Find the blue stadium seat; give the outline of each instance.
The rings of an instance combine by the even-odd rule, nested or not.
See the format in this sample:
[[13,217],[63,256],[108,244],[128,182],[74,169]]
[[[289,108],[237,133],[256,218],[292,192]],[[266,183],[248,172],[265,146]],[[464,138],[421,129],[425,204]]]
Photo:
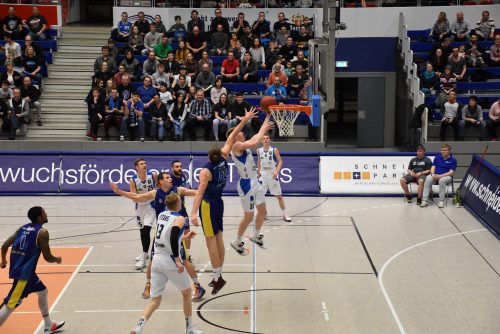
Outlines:
[[[437,43],[433,42],[426,42],[412,41],[410,45],[410,49],[415,52],[429,52],[433,49],[431,48]],[[488,51],[493,44],[493,41],[482,41],[477,43],[482,47]],[[466,44],[466,42],[454,42],[449,45],[452,47],[458,47],[462,45]]]

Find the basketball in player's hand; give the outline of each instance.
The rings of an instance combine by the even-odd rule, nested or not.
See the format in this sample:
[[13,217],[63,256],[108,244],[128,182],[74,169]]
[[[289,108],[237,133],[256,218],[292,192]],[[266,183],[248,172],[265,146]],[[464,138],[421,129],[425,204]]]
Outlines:
[[261,99],[260,106],[264,112],[269,112],[269,107],[273,105],[277,104],[275,98],[271,96],[265,96]]

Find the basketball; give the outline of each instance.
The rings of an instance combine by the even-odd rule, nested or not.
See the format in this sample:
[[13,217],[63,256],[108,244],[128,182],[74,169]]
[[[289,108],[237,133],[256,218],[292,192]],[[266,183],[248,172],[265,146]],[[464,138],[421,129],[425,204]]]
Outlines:
[[260,106],[264,112],[269,112],[269,107],[273,105],[277,104],[275,98],[271,96],[265,96],[261,99],[260,104]]

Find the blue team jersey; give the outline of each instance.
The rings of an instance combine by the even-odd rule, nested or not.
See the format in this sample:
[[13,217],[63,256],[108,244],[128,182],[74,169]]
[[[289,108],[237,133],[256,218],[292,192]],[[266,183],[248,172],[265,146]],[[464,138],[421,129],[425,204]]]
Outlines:
[[21,227],[17,234],[11,249],[9,277],[13,279],[29,280],[35,273],[36,266],[41,253],[41,249],[37,244],[37,237],[42,225],[29,223]]
[[[160,188],[157,189],[155,198],[154,203],[154,208],[156,212],[156,216],[158,217],[160,213],[167,210],[165,202],[166,197],[170,195],[172,193],[178,193],[177,186],[173,186],[170,190],[171,191],[166,192],[164,191]],[[184,217],[188,217],[184,202],[184,196],[181,196],[182,206],[181,204],[181,209],[178,213]]]
[[217,201],[222,201],[222,194],[226,184],[229,171],[228,165],[225,159],[221,157],[217,165],[215,165],[209,162],[203,167],[210,171],[212,176],[212,180],[208,182],[207,187],[203,196],[203,199],[208,202]]
[[189,188],[188,186],[187,177],[182,173],[183,174],[179,177],[178,177],[172,172],[170,175],[172,179],[172,184],[174,185],[172,186]]

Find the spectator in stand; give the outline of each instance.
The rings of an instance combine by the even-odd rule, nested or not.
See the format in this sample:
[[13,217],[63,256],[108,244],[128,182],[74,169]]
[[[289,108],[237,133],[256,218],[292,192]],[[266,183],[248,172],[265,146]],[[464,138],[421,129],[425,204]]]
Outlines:
[[443,209],[446,191],[446,187],[452,180],[453,175],[457,167],[457,161],[451,154],[451,146],[447,144],[443,144],[441,147],[441,155],[437,155],[434,160],[431,169],[431,173],[425,179],[422,204],[419,207],[427,207],[428,205],[429,195],[433,184],[439,184],[439,202],[438,207]]
[[[120,64],[124,66],[124,68],[125,72],[130,74],[132,76],[133,80],[134,81],[138,81],[140,76],[139,69],[139,62],[134,56],[132,50],[128,50],[126,51],[125,52],[125,57]],[[116,84],[119,85],[119,83]]]
[[149,52],[147,61],[144,61],[143,66],[141,80],[144,80],[145,77],[149,77],[153,75],[154,72],[156,72],[156,69],[159,63],[159,62],[156,58],[154,52]]
[[493,40],[494,38],[495,27],[495,23],[494,19],[490,19],[490,12],[486,10],[482,12],[482,16],[481,20],[476,23],[476,28],[470,33],[477,36],[478,36],[479,40]]
[[166,90],[168,89],[168,84],[164,82],[162,82],[161,84],[160,82],[160,87],[159,92],[160,98],[163,104],[164,104],[168,107],[167,108],[173,103],[173,97],[170,91]]
[[201,57],[202,51],[206,49],[207,45],[207,43],[205,39],[198,26],[194,26],[192,32],[193,33],[188,33],[186,40],[186,45],[188,49],[192,52],[196,59],[200,59]]
[[144,142],[145,132],[145,126],[143,118],[144,109],[144,105],[140,99],[140,93],[134,92],[131,99],[127,103],[125,111],[125,115],[122,120],[120,128],[120,141],[124,141],[128,129],[131,140],[135,140],[135,132],[137,128],[139,131],[140,142]]
[[275,41],[271,41],[268,48],[267,49],[265,54],[266,62],[266,69],[271,70],[274,65],[277,61],[279,53],[279,48],[276,42]]
[[214,107],[213,131],[214,136],[216,141],[219,141],[219,126],[222,125],[225,129],[224,133],[229,129],[233,127],[237,120],[233,120],[232,117],[229,104],[227,94],[221,94],[219,101]]
[[222,16],[222,11],[220,8],[216,8],[215,11],[215,16],[212,21],[211,23],[210,30],[211,35],[213,35],[217,30],[218,32],[218,25],[222,25],[222,31],[228,38],[230,33],[229,28],[229,24],[228,19]]
[[131,79],[130,75],[124,74],[122,77],[122,83],[117,86],[118,91],[119,95],[123,100],[124,102],[128,101],[131,97],[133,92],[135,92],[135,88],[131,85]]
[[26,40],[24,44],[21,48],[23,56],[26,52],[26,48],[28,47],[32,47],[33,48],[36,55],[39,59],[41,65],[44,65],[46,62],[44,54],[42,48],[38,45],[33,43],[32,37],[29,35],[27,35],[24,40]]
[[478,105],[478,101],[477,97],[473,95],[474,96],[470,96],[469,101],[467,105],[463,107],[462,112],[463,119],[459,120],[460,140],[464,140],[465,134],[465,128],[471,126],[475,127],[479,127],[480,131],[479,139],[481,142],[484,138],[486,129],[485,128],[485,124],[483,120],[483,111],[480,105]]
[[432,96],[436,95],[436,90],[439,84],[439,78],[435,71],[434,70],[433,66],[431,63],[427,63],[426,68],[426,70],[421,74],[420,79],[420,91],[426,95],[427,96]]
[[6,72],[2,73],[1,77],[0,75],[0,79],[3,83],[3,81],[7,81],[9,85],[9,88],[13,89],[14,88],[20,86],[22,83],[22,78],[21,73],[17,72],[19,71],[14,70],[14,65],[12,61],[6,61],[5,64],[6,68]]
[[275,40],[279,48],[285,45],[287,40],[290,35],[289,31],[283,26],[282,26],[279,31],[275,34]]
[[283,12],[280,12],[278,15],[278,21],[275,22],[273,26],[273,31],[275,35],[280,31],[282,31],[282,29],[281,29],[283,26],[288,33],[290,30],[290,25],[287,21]]
[[149,32],[144,36],[144,48],[142,51],[142,55],[144,56],[148,54],[149,52],[154,51],[154,47],[159,44],[160,44],[161,40],[162,34],[157,31],[156,28],[156,24],[152,23],[149,28]]
[[116,88],[116,86],[112,78],[111,78],[106,81],[105,90],[104,102],[110,98],[108,97],[111,97],[112,90],[115,88]]
[[147,52],[144,43],[144,37],[141,33],[140,35],[139,29],[137,26],[133,26],[131,34],[129,35],[128,46],[130,50],[132,50],[135,55],[141,55],[144,51],[144,55],[148,53]]
[[111,58],[112,57],[116,59],[116,56],[118,56],[119,51],[117,47],[115,45],[115,41],[112,39],[108,39],[107,44],[109,50],[109,54]]
[[187,55],[189,52],[189,48],[188,50],[185,43],[182,39],[181,41],[179,41],[177,50],[176,51],[174,56],[175,60],[176,60],[181,63],[185,62],[187,59]]
[[304,87],[304,83],[308,78],[309,77],[305,74],[301,65],[297,65],[296,70],[295,68],[295,73],[291,75],[288,79],[288,88],[287,92],[290,97],[294,98],[298,97],[300,92]]
[[[92,96],[92,90],[94,89],[98,89],[99,93],[99,99],[100,97],[102,103],[105,103],[106,99],[106,97],[105,84],[103,80],[97,80],[97,81],[92,87],[87,95],[86,99],[85,100],[86,103],[91,100]],[[87,137],[91,138],[91,135],[89,135]]]
[[28,32],[34,40],[46,40],[47,38],[45,32],[48,28],[48,24],[46,18],[42,15],[41,15],[39,10],[37,6],[32,6],[32,14],[27,20],[22,22],[28,27]]
[[267,20],[266,21],[265,14],[262,10],[259,14],[258,18],[252,25],[252,33],[259,37],[262,41],[264,39],[270,39],[271,37],[270,24]]
[[185,121],[187,114],[188,105],[184,101],[185,95],[181,92],[179,92],[176,97],[175,101],[170,107],[168,114],[168,116],[173,125],[174,131],[174,141],[179,141],[183,139],[183,133],[186,122]]
[[292,74],[292,70],[293,70],[292,66],[292,62],[291,61],[287,61],[286,64],[284,71],[285,75],[289,78]]
[[183,64],[186,70],[186,75],[190,77],[190,82],[194,82],[195,81],[199,71],[197,59],[196,61],[192,53],[188,53],[186,61]]
[[[240,123],[243,118],[244,118],[245,112],[250,111],[252,107],[249,102],[244,100],[242,92],[237,92],[235,100],[230,106],[230,111],[232,116],[233,124],[231,125],[235,126]],[[251,122],[246,123],[244,129],[245,137],[249,138],[253,131],[254,133],[258,133],[260,127],[260,123],[258,118],[253,118]]]
[[425,156],[425,150],[424,146],[420,145],[416,149],[417,157],[411,159],[408,166],[408,173],[400,179],[400,184],[403,190],[408,203],[411,203],[412,199],[412,193],[409,191],[408,184],[412,183],[416,183],[418,186],[417,205],[421,206],[424,186],[425,181],[426,177],[430,174],[432,165],[431,159]]
[[151,121],[151,128],[150,133],[153,141],[158,140],[159,142],[163,142],[165,135],[165,128],[168,122],[168,113],[166,105],[163,104],[159,95],[160,94],[155,94],[149,109],[150,109]]
[[238,82],[238,78],[240,73],[240,64],[238,60],[234,58],[234,52],[229,50],[227,59],[226,59],[222,62],[221,71],[221,75],[224,83],[225,82]]
[[158,90],[160,88],[160,84],[163,83],[169,83],[170,81],[170,77],[165,71],[165,65],[161,63],[157,66],[157,70],[152,76],[152,84],[154,88]]
[[500,126],[500,97],[498,100],[491,105],[488,116],[490,117],[487,121],[486,119],[486,125],[491,141],[496,141],[497,139],[497,130]]
[[438,18],[431,30],[430,34],[428,35],[435,41],[443,41],[443,39],[450,36],[451,34],[450,24],[448,20],[445,12],[440,12],[438,16]]
[[173,52],[170,52],[167,56],[167,58],[165,62],[164,61],[165,71],[169,77],[169,82],[171,81],[173,77],[179,73],[179,69],[181,65],[174,57],[174,56]]
[[308,50],[309,46],[309,44],[308,43],[311,38],[311,37],[306,27],[301,25],[299,33],[296,39],[298,49],[301,50]]
[[202,89],[206,95],[208,94],[210,89],[214,86],[215,82],[215,77],[214,73],[210,70],[210,68],[208,64],[204,64],[202,68],[202,70],[197,76],[194,85],[197,90]]
[[304,51],[302,50],[298,50],[296,59],[292,60],[292,71],[295,72],[298,65],[301,65],[304,72],[306,75],[308,72],[308,67],[309,63],[307,59],[305,57]]
[[[156,29],[156,32],[160,33],[161,35],[166,34],[167,34],[167,31],[165,26],[160,15],[156,15],[154,20],[154,24]],[[150,32],[151,30],[151,25],[150,27]]]
[[186,76],[182,74],[178,76],[178,81],[173,83],[172,88],[173,94],[174,92],[174,97],[177,97],[181,92],[184,97],[184,101],[186,102],[189,100],[190,96],[189,91],[190,93],[190,85],[187,84]]
[[441,48],[437,48],[439,49],[436,49],[434,54],[432,54],[429,62],[433,67],[435,71],[436,75],[440,76],[443,73],[448,61],[443,52]]
[[430,54],[431,56],[434,54],[435,54],[436,49],[440,48],[443,52],[443,53],[447,59],[452,52],[452,46],[450,46],[451,42],[451,38],[447,37],[441,41],[441,42],[434,45],[431,50]]
[[198,27],[199,33],[200,31],[202,35],[205,31],[205,24],[201,18],[199,18],[199,14],[197,10],[192,10],[191,13],[191,20],[187,22],[187,29],[188,33],[193,33],[194,31],[194,27]]
[[242,61],[244,56],[244,53],[247,51],[245,47],[243,47],[241,41],[237,41],[236,46],[234,49],[230,49],[232,50],[234,54],[234,58],[238,60],[238,61]]
[[101,68],[102,63],[105,62],[109,65],[108,66],[109,70],[114,73],[116,70],[116,63],[115,58],[110,56],[109,52],[109,48],[107,46],[103,46],[101,49],[101,56],[97,57],[94,63],[94,72],[98,72]]
[[240,36],[240,41],[243,47],[247,50],[254,45],[253,44],[253,43],[256,38],[258,39],[258,37],[252,33],[251,28],[250,26],[245,26],[243,29],[243,35]]
[[185,26],[181,21],[181,16],[177,15],[175,17],[175,24],[172,25],[167,32],[167,36],[169,37],[169,43],[175,43],[185,39],[186,37],[187,31]]
[[168,44],[168,40],[167,36],[162,36],[161,41],[160,43],[154,46],[154,52],[156,60],[157,60],[161,63],[165,62],[166,59],[169,52],[173,52],[172,47]]
[[269,87],[273,85],[275,81],[274,78],[279,78],[283,86],[286,87],[288,86],[288,79],[286,75],[282,69],[282,67],[280,63],[276,63],[273,67],[273,72],[271,72],[266,83],[266,87]]
[[237,20],[233,23],[232,28],[232,32],[236,33],[238,38],[240,38],[244,33],[243,29],[245,28],[243,27],[249,26],[249,24],[245,19],[245,14],[241,12],[237,14]]
[[209,57],[208,51],[206,50],[204,50],[202,54],[202,58],[199,60],[198,61],[198,69],[201,70],[203,66],[203,64],[208,64],[211,71],[213,70],[213,62]]
[[454,73],[458,81],[462,81],[465,80],[465,76],[467,68],[466,66],[466,62],[465,58],[461,57],[459,54],[459,48],[455,47],[457,48],[453,48],[453,50],[452,54],[448,59],[448,63],[452,68],[452,73]]
[[446,65],[444,73],[441,74],[440,79],[440,92],[435,101],[435,105],[441,108],[444,103],[448,100],[448,96],[450,92],[456,90],[456,81],[457,83],[456,77],[451,71],[451,65]]
[[[11,99],[13,95],[13,91],[12,90],[9,86],[9,84],[7,81],[3,81],[1,82],[0,97],[0,112],[3,106],[4,108],[6,105],[7,100]],[[1,116],[0,118],[1,120]]]
[[257,64],[251,56],[250,52],[245,52],[244,58],[241,64],[240,69],[240,81],[243,83],[255,83],[258,81],[257,74],[258,69]]
[[460,42],[467,41],[469,37],[470,32],[470,28],[469,23],[464,20],[464,15],[462,11],[458,11],[456,14],[456,21],[452,24],[451,29],[451,34],[453,41],[458,42]]
[[147,111],[151,103],[154,96],[157,92],[155,88],[152,85],[152,80],[150,77],[146,77],[143,82],[143,86],[137,88],[136,93],[138,93],[140,97],[141,102],[144,104],[144,110]]
[[138,14],[138,20],[134,22],[134,27],[138,27],[139,33],[144,37],[150,30],[150,23],[145,19],[145,15],[144,12],[140,11]]
[[117,28],[113,29],[111,34],[111,38],[118,42],[128,42],[128,39],[130,34],[132,30],[132,24],[128,19],[128,13],[124,11],[121,15],[121,20],[117,23]]
[[23,57],[22,63],[23,75],[35,80],[37,83],[40,90],[43,90],[42,73],[41,74],[42,68],[42,63],[40,62],[40,58],[36,55],[33,47],[28,46]]
[[222,78],[218,75],[215,80],[214,87],[211,88],[210,93],[211,101],[213,105],[215,105],[219,102],[221,94],[226,94],[227,96],[227,90],[222,85]]
[[500,34],[499,34],[495,36],[495,40],[494,45],[491,46],[490,51],[490,55],[488,65],[494,67],[500,67]]
[[21,47],[18,43],[13,40],[11,35],[7,34],[4,35],[5,42],[6,42],[4,46],[5,50],[6,61],[10,61],[14,63],[15,64],[13,65],[20,66],[22,62],[22,52]]
[[237,34],[238,33],[233,32],[232,34],[231,32],[230,38],[228,42],[229,48],[228,46],[228,50],[232,50],[232,49],[236,48],[236,45],[239,41]]
[[14,40],[20,40],[24,38],[25,34],[21,18],[15,14],[15,8],[12,6],[8,6],[8,15],[2,19],[3,33],[11,35]]
[[30,113],[29,108],[29,104],[21,97],[20,88],[14,88],[12,97],[7,103],[7,108],[6,115],[4,112],[4,119],[7,119],[11,122],[9,122],[7,130],[9,134],[8,139],[10,140],[14,140],[16,136],[16,130],[20,128],[24,124],[28,123]]
[[287,40],[286,45],[285,45],[280,48],[279,55],[283,55],[284,60],[289,61],[290,61],[295,57],[297,56],[297,48],[293,41],[292,37],[288,37]]
[[478,36],[474,34],[471,34],[470,38],[470,42],[465,46],[466,52],[466,57],[467,65],[468,65],[472,67],[482,67],[483,64],[484,66],[484,60],[481,56],[485,55],[485,50],[478,42]]
[[123,100],[120,96],[117,88],[112,88],[111,95],[106,102],[105,107],[105,114],[104,123],[105,139],[109,141],[110,139],[109,131],[111,126],[115,127],[119,132],[122,121],[125,114],[125,104]]
[[114,77],[114,73],[109,70],[109,67],[107,62],[103,62],[101,65],[101,69],[94,74],[92,83],[93,87],[97,82],[99,80],[103,80],[101,81],[106,82]]
[[440,137],[441,141],[445,141],[446,137],[446,129],[451,126],[453,130],[454,134],[455,141],[459,141],[459,121],[460,119],[462,106],[456,101],[456,91],[451,91],[448,95],[448,101],[444,103],[441,109],[441,114],[442,116],[440,130]]
[[271,96],[275,98],[277,103],[280,104],[284,104],[286,101],[287,94],[286,92],[286,88],[281,84],[281,80],[279,77],[275,77],[272,85],[267,88],[265,94],[267,96]]
[[265,50],[263,46],[261,44],[261,40],[258,38],[254,38],[253,43],[249,50],[250,55],[251,54],[252,58],[256,63],[259,68],[265,69],[266,67]]
[[227,54],[228,42],[228,36],[223,30],[223,25],[219,23],[216,28],[216,29],[211,35],[212,50],[210,51],[211,55],[218,56]]
[[39,89],[32,85],[30,77],[23,77],[23,85],[20,87],[21,97],[29,104],[30,110],[35,110],[36,115],[30,115],[29,120],[30,125],[32,120],[36,120],[38,126],[43,126],[42,119],[42,109],[41,104],[39,100],[41,94]]
[[191,103],[189,107],[189,118],[187,122],[186,128],[191,138],[191,140],[196,141],[195,127],[202,126],[205,130],[204,135],[205,141],[208,141],[210,137],[210,133],[212,126],[212,110],[210,102],[204,98],[204,91],[200,89],[196,91],[196,98]]
[[91,98],[87,101],[88,111],[88,120],[90,124],[90,130],[87,134],[87,136],[92,138],[92,140],[96,141],[101,139],[97,136],[98,134],[98,125],[104,121],[105,113],[105,107],[103,102],[100,97],[100,93],[98,88],[92,89],[92,94]]

